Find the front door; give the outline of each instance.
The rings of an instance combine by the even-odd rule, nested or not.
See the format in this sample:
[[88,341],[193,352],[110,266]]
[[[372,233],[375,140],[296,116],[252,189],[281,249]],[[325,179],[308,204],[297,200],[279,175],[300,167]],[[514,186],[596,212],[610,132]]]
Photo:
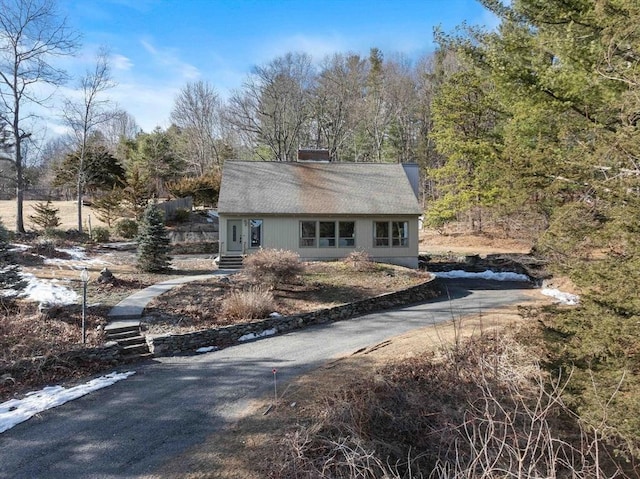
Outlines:
[[243,248],[242,247],[242,220],[227,220],[227,252],[241,252]]

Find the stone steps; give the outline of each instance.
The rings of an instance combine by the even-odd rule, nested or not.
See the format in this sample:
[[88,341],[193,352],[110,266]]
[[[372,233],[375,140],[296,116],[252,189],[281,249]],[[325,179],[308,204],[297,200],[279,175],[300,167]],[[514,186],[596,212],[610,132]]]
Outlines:
[[146,341],[145,337],[141,335],[140,328],[140,320],[132,321],[120,321],[106,325],[105,332],[107,341],[116,341],[122,348],[122,359],[125,361],[134,361],[152,356]]

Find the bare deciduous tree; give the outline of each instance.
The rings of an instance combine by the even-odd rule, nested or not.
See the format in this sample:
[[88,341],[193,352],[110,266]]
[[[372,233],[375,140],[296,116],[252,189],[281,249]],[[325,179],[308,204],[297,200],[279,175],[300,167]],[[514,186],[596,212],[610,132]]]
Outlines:
[[366,61],[355,54],[345,55],[337,54],[326,61],[319,75],[314,93],[314,116],[317,127],[318,137],[316,147],[326,147],[329,151],[329,156],[334,161],[340,160],[346,143],[353,136],[356,122],[355,108],[363,93],[363,87],[366,76]]
[[105,123],[102,124],[99,129],[104,138],[106,145],[114,155],[117,151],[118,145],[123,140],[133,140],[142,131],[133,116],[124,110],[120,109],[115,109]]
[[82,200],[85,184],[85,164],[89,137],[96,129],[100,125],[108,121],[114,113],[108,109],[109,101],[101,96],[105,91],[115,86],[111,76],[107,49],[101,49],[97,55],[96,62],[92,70],[88,70],[80,80],[78,92],[79,99],[66,99],[64,104],[63,115],[65,122],[72,130],[76,145],[77,157],[79,161],[76,188],[78,232],[82,233],[83,229],[82,222]]
[[283,161],[294,160],[304,126],[310,115],[310,93],[314,78],[311,56],[301,53],[290,53],[277,58],[266,65],[255,68],[253,73],[245,83],[242,90],[232,95],[229,105],[229,120],[243,135],[246,142],[251,142],[255,146],[267,146],[268,153],[256,148],[257,155],[264,159]]
[[55,57],[74,53],[78,46],[78,37],[68,26],[66,20],[60,16],[53,0],[0,0],[0,99],[2,103],[0,107],[0,119],[9,125],[13,147],[11,162],[15,170],[17,212],[16,217],[16,232],[24,234],[23,201],[25,182],[24,173],[23,143],[32,134],[23,129],[24,121],[29,115],[24,112],[25,105],[31,103],[42,104],[48,99],[33,88],[38,84],[59,85],[65,82],[67,78],[66,73],[53,62]]
[[171,113],[171,121],[180,128],[184,139],[184,158],[197,175],[202,175],[213,166],[220,168],[222,161],[216,143],[221,137],[220,121],[221,117],[221,104],[218,94],[213,86],[206,82],[199,81],[194,83],[189,83],[183,87],[174,102],[174,106]]

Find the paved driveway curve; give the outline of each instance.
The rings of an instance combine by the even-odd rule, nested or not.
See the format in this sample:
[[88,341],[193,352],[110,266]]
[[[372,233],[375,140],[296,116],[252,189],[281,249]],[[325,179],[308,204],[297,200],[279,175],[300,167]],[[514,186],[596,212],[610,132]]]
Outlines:
[[528,300],[526,284],[470,280],[444,281],[450,297],[401,309],[368,315],[346,321],[313,327],[236,346],[199,356],[163,358],[132,367],[136,374],[107,388],[43,413],[0,435],[0,479],[41,478],[134,478],[150,473],[168,459],[203,441],[227,423],[240,417],[250,401],[268,394],[272,387],[272,369],[277,367],[280,384],[321,365],[330,359],[411,330],[451,319],[452,312],[457,316]]

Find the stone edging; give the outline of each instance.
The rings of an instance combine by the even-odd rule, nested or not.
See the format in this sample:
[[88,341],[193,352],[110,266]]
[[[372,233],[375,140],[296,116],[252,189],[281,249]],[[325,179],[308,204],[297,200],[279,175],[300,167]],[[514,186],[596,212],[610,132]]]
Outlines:
[[283,333],[310,325],[320,324],[348,319],[370,313],[394,308],[434,298],[441,294],[438,282],[433,278],[428,281],[404,290],[389,293],[347,304],[306,313],[284,317],[273,317],[254,322],[181,334],[146,335],[146,339],[151,353],[158,357],[192,353],[199,348],[206,347],[212,347],[220,348],[235,344],[240,341],[268,335]]

